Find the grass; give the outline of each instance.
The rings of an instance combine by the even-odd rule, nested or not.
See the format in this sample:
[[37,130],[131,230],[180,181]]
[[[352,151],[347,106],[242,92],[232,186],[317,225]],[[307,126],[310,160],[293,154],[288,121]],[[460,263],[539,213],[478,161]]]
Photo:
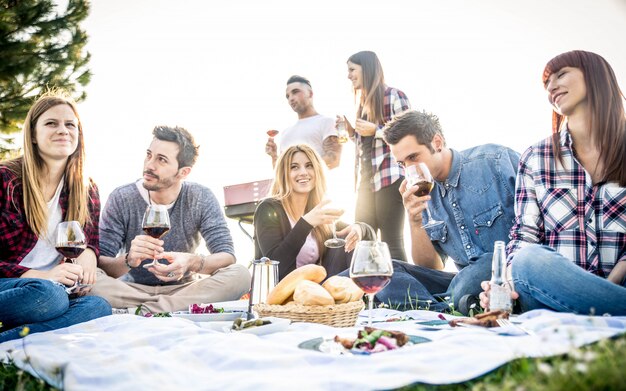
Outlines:
[[14,390],[29,391],[56,390],[56,388],[52,387],[42,380],[31,375],[12,365],[0,364],[0,390]]
[[[399,389],[401,391],[415,391],[434,390],[451,391],[462,390],[485,391],[507,391],[546,390],[565,391],[588,390],[626,390],[626,334],[612,339],[606,340],[574,350],[566,355],[539,359],[519,359],[508,363],[484,376],[460,384],[437,386],[422,384],[415,384]],[[0,364],[0,390],[22,390],[26,391],[55,390],[44,382],[20,370],[16,366]]]

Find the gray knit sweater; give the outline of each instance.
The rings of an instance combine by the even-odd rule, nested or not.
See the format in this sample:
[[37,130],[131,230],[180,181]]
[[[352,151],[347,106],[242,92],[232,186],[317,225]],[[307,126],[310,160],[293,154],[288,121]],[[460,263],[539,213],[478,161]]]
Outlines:
[[[221,208],[216,198],[209,188],[196,183],[184,182],[181,191],[176,201],[169,210],[171,229],[163,238],[165,251],[169,251],[193,253],[200,243],[201,235],[205,242],[210,253],[226,252],[234,255],[234,248],[232,239]],[[138,235],[145,234],[142,229],[142,219],[147,206],[146,202],[138,190],[135,182],[117,188],[111,193],[101,214],[100,225],[100,251],[103,256],[114,257],[128,250],[133,239]],[[122,279],[146,285],[166,285],[151,273],[140,266],[133,269]],[[189,280],[184,279],[173,283],[182,283]],[[147,259],[144,263],[152,261]]]

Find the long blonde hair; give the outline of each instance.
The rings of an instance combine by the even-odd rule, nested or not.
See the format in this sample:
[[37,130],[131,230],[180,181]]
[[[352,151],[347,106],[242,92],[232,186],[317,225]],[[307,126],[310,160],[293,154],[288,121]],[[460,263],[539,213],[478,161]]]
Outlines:
[[46,173],[45,163],[40,155],[37,144],[32,141],[36,139],[36,125],[38,120],[46,111],[55,106],[64,104],[69,106],[78,120],[78,144],[76,149],[68,158],[64,172],[65,178],[64,186],[68,186],[69,198],[66,216],[66,220],[76,220],[83,226],[92,220],[88,209],[89,193],[89,184],[83,174],[85,151],[82,124],[74,102],[60,90],[43,93],[31,107],[25,119],[23,127],[24,141],[24,152],[22,156],[2,164],[12,171],[17,178],[16,184],[21,181],[23,188],[23,200],[26,219],[32,231],[40,236],[47,233],[48,209],[43,192],[42,178]]
[[[277,159],[275,175],[270,192],[270,196],[276,200],[280,201],[289,217],[296,221],[301,217],[296,214],[294,205],[293,192],[289,177],[290,167],[296,153],[303,152],[312,164],[315,176],[315,187],[309,194],[305,208],[304,215],[308,212],[322,201],[326,193],[326,180],[321,157],[310,146],[303,144],[288,147]],[[319,225],[312,230],[317,243],[321,260],[325,249],[323,242],[332,234],[329,225]]]

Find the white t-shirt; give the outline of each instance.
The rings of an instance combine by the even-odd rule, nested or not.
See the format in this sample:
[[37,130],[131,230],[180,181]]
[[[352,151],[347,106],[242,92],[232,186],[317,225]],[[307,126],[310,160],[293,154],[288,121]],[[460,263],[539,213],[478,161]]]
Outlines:
[[298,120],[294,125],[286,129],[278,135],[278,154],[291,146],[299,144],[309,144],[321,157],[323,154],[323,141],[330,136],[336,136],[337,132],[335,128],[335,119],[323,116],[319,114],[314,116]]
[[41,270],[49,270],[59,264],[61,255],[55,250],[57,227],[62,220],[62,210],[59,202],[60,196],[64,181],[63,177],[58,186],[52,199],[47,203],[48,209],[48,225],[46,237],[38,237],[38,241],[34,247],[23,259],[19,265],[32,269]]

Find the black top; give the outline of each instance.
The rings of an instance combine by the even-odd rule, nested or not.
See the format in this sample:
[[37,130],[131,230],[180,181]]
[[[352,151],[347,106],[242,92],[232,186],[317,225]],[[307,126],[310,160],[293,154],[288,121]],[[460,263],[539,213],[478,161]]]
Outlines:
[[[287,274],[296,269],[296,258],[313,228],[305,219],[300,218],[292,228],[286,212],[280,201],[270,198],[262,201],[256,209],[254,217],[254,230],[255,260],[265,256],[272,260],[279,261],[279,279],[284,278]],[[321,264],[326,270],[329,277],[349,268],[352,252],[346,253],[343,248],[326,248],[322,262],[318,259],[317,264]],[[344,222],[337,222],[337,229],[341,230],[347,226]],[[367,236],[367,230],[363,230]]]

